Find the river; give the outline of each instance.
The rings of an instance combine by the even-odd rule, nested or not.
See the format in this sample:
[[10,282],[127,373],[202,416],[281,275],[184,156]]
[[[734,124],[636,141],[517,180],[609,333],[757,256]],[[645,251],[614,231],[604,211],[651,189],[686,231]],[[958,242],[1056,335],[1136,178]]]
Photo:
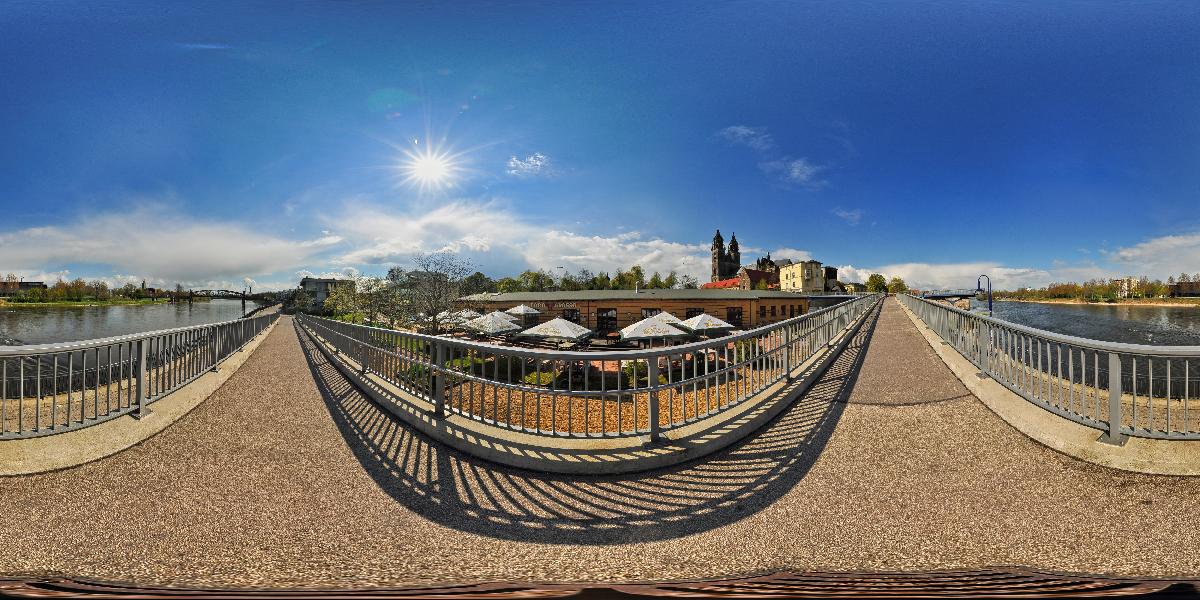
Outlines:
[[[1140,306],[1084,304],[1050,304],[1015,302],[994,302],[994,317],[1027,326],[1090,339],[1128,343],[1158,345],[1200,345],[1200,306]],[[986,308],[986,303],[973,302],[973,308]]]
[[[28,344],[50,343],[93,339],[232,320],[242,316],[242,304],[240,300],[211,300],[204,302],[158,303],[147,305],[115,305],[64,307],[0,307],[0,340],[6,338]],[[246,302],[247,312],[258,306],[253,302]]]

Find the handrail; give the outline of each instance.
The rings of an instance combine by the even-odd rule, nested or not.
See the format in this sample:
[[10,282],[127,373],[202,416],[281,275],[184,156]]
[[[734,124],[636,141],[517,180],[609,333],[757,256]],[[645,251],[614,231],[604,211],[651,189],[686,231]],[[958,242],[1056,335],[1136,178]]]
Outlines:
[[1200,346],[1158,346],[1101,341],[1061,334],[1004,321],[910,295],[898,295],[898,299],[922,322],[990,377],[1027,400],[1064,418],[1105,432],[1104,441],[1119,443],[1127,436],[1161,439],[1200,439]]
[[860,296],[818,311],[729,336],[666,347],[630,350],[576,351],[523,348],[352,324],[308,315],[297,315],[297,323],[318,341],[357,364],[360,373],[374,375],[434,406],[437,416],[452,413],[497,426],[538,435],[619,437],[647,434],[654,440],[663,432],[726,410],[784,380],[792,379],[794,369],[813,357],[876,305],[881,296]]
[[278,312],[217,323],[198,325],[75,342],[18,346],[0,348],[0,439],[35,437],[86,427],[127,414],[145,415],[150,404],[182,388],[205,373],[216,370],[219,365],[278,319]]

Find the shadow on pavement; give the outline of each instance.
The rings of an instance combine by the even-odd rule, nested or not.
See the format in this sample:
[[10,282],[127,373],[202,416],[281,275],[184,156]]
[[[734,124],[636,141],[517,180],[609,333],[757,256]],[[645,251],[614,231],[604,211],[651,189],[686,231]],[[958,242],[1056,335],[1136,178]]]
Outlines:
[[696,461],[661,470],[616,476],[579,476],[548,474],[505,467],[462,453],[417,433],[365,396],[328,361],[301,329],[297,329],[312,375],[339,430],[366,471],[388,495],[412,511],[443,526],[490,537],[533,542],[605,545],[671,539],[706,531],[744,518],[775,502],[805,476],[829,440],[855,382],[879,313],[877,308],[845,350],[819,380],[776,419],[734,446]]

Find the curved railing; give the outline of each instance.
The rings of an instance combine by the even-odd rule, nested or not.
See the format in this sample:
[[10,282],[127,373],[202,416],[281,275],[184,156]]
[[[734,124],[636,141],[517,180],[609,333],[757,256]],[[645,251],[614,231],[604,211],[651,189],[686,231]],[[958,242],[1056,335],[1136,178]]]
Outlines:
[[515,347],[370,327],[299,314],[296,321],[309,333],[356,363],[360,372],[372,374],[434,406],[435,415],[456,414],[502,428],[542,435],[578,437],[621,437],[647,434],[654,440],[662,432],[715,415],[792,376],[792,371],[834,340],[880,300],[880,296],[866,296],[785,321],[733,335],[668,347],[613,351],[558,351]]
[[1200,346],[1154,346],[1099,341],[1040,330],[961,310],[945,304],[900,294],[896,297],[931,329],[987,375],[1029,401],[1067,419],[1106,432],[1108,440],[1119,441],[1124,436],[1170,439],[1200,439]]
[[0,347],[0,439],[35,437],[86,427],[126,414],[142,415],[151,403],[181,388],[199,376],[215,368],[226,358],[239,350],[278,318],[277,313],[223,322],[78,342]]

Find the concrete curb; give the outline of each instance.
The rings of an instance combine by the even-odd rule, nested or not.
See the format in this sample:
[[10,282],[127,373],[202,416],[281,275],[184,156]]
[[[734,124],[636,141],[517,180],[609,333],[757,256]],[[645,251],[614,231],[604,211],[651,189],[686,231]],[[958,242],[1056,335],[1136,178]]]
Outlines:
[[276,320],[240,350],[220,363],[220,369],[216,372],[205,373],[180,389],[152,403],[148,414],[140,419],[126,415],[84,428],[53,435],[31,438],[0,441],[0,477],[22,476],[71,468],[113,455],[136,445],[164,430],[199,406],[227,381],[242,365],[280,321]]
[[372,375],[359,374],[357,363],[344,356],[335,357],[326,344],[303,328],[297,327],[345,377],[377,404],[420,432],[441,443],[473,456],[504,465],[542,472],[595,475],[632,473],[666,467],[703,457],[732,445],[763,426],[787,408],[819,379],[842,352],[867,319],[877,312],[873,306],[842,333],[833,347],[828,347],[794,370],[796,377],[791,383],[780,382],[729,410],[681,428],[663,433],[663,442],[651,445],[636,437],[610,438],[570,438],[532,435],[496,427],[456,414],[437,419],[432,416],[432,405]]
[[989,377],[980,377],[978,368],[949,345],[943,344],[941,338],[902,304],[898,304],[937,354],[969,391],[994,413],[1010,425],[1031,439],[1068,456],[1099,465],[1127,471],[1161,475],[1192,476],[1200,475],[1200,441],[1164,440],[1130,437],[1122,447],[1098,442],[1101,431],[1065,419],[1028,401]]

